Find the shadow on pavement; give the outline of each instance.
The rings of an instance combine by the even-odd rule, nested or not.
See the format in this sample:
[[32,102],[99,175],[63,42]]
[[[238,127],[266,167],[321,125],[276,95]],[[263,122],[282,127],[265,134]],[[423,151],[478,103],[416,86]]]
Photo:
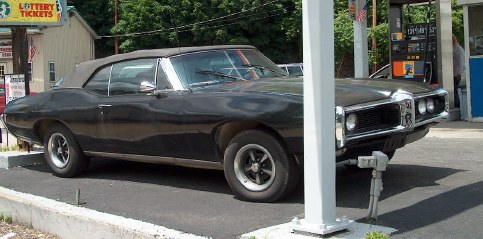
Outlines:
[[[438,195],[421,201],[409,207],[393,211],[379,216],[380,224],[389,225],[398,229],[397,234],[399,234],[427,226],[445,220],[463,212],[471,209],[483,204],[483,194],[481,190],[483,187],[483,182],[479,182],[463,186]],[[460,227],[463,225],[453,225],[456,227]]]
[[104,158],[96,158],[91,160],[91,164],[87,172],[81,176],[85,178],[117,180],[122,181],[128,181],[151,184],[168,186],[173,187],[227,194],[231,194],[231,190],[225,180],[223,171],[203,169],[189,168],[169,165],[134,162]]
[[[104,158],[96,158],[91,161],[90,169],[79,178],[102,179],[133,182],[165,186],[232,195],[231,190],[226,182],[223,171],[180,167],[176,166],[134,162]],[[387,171],[383,173],[384,189],[381,194],[381,201],[387,198],[418,187],[425,187],[438,185],[436,181],[462,171],[457,169],[414,165],[391,164]],[[365,209],[368,205],[371,176],[371,170],[353,168],[338,164],[336,171],[336,181],[337,207]],[[302,181],[294,193],[277,203],[284,204],[304,204],[304,190]],[[52,173],[46,164],[41,165],[28,166],[27,169],[44,173]]]
[[[383,180],[384,188],[381,194],[381,202],[385,199],[418,187],[425,187],[439,185],[435,182],[451,175],[462,171],[457,169],[438,167],[432,167],[416,165],[412,165],[390,164],[386,172],[383,173]],[[372,176],[372,170],[364,170],[353,168],[348,168],[342,165],[337,170],[337,207],[358,208],[363,209],[368,207],[370,184]]]

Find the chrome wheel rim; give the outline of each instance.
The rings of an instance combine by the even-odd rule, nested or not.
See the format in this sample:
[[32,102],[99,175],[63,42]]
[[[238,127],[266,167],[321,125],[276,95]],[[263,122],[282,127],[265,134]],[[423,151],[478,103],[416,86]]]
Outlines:
[[262,146],[255,144],[249,144],[240,149],[235,156],[234,165],[234,169],[236,177],[241,184],[250,191],[264,191],[272,185],[275,178],[275,161],[269,152]]
[[66,167],[69,161],[70,156],[69,151],[69,146],[66,139],[63,135],[59,133],[54,133],[50,138],[48,142],[48,150],[50,158],[52,162],[56,167],[61,168],[62,168]]

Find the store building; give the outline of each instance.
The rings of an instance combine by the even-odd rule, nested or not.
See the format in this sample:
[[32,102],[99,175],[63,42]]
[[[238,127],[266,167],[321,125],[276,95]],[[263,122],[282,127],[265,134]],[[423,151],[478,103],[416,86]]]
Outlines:
[[[27,31],[29,42],[29,62],[28,69],[31,73],[30,86],[31,92],[41,92],[52,87],[57,80],[68,75],[75,69],[76,65],[84,61],[95,59],[95,39],[99,38],[95,31],[88,25],[74,7],[68,7],[67,11],[68,17],[64,25],[60,27],[50,27],[42,29],[30,28]],[[10,28],[0,28],[0,76],[13,73],[12,50],[12,45]]]
[[483,14],[483,0],[458,0],[458,4],[463,5],[464,13],[465,38],[466,64],[466,79],[467,101],[467,108],[466,115],[469,121],[479,122],[483,122],[483,21],[480,19]]

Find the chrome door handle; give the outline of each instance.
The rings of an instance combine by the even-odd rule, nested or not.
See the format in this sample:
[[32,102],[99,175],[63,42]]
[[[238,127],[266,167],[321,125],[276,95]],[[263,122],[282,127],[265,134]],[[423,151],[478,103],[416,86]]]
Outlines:
[[111,107],[112,105],[105,104],[102,104],[98,105],[98,108],[101,109],[105,107]]

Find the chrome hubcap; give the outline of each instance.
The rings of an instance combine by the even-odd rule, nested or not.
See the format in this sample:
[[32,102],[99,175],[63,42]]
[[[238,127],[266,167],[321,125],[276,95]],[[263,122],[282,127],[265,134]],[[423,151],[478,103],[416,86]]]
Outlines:
[[264,191],[272,185],[275,177],[275,162],[269,152],[262,146],[255,144],[249,144],[240,149],[235,156],[234,167],[235,174],[240,183],[246,188],[251,191]]
[[48,151],[50,158],[55,166],[59,168],[65,168],[69,161],[69,147],[67,141],[63,135],[59,133],[55,133],[49,138],[48,145]]

